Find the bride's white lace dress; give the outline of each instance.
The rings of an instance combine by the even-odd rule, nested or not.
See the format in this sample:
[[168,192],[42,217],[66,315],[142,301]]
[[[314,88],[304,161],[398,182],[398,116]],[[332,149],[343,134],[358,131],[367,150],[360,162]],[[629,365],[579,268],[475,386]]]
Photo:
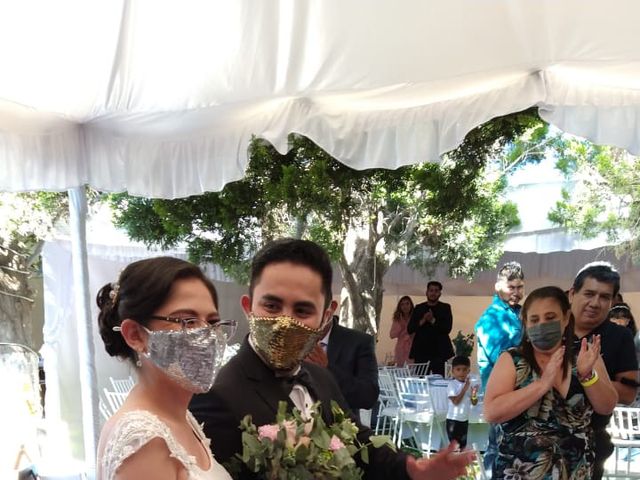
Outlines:
[[157,437],[162,438],[166,443],[172,457],[178,460],[184,467],[188,473],[189,480],[231,480],[230,474],[212,457],[209,447],[210,440],[206,438],[200,426],[191,414],[187,411],[187,418],[195,433],[205,446],[209,457],[210,468],[205,471],[198,466],[195,457],[189,455],[183,447],[177,442],[168,426],[152,413],[142,410],[125,412],[113,427],[110,435],[106,442],[101,458],[98,458],[98,480],[113,480],[117,470],[125,460],[151,440]]

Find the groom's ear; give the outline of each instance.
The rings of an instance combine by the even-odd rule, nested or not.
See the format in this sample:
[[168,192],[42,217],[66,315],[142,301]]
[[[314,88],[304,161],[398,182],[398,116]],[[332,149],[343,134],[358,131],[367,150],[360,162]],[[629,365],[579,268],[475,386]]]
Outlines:
[[241,298],[241,306],[246,315],[247,314],[251,313],[251,308],[252,302],[251,298],[247,295],[243,295]]
[[329,308],[331,312],[331,316],[333,316],[338,309],[339,306],[337,301],[336,300],[332,300],[329,305]]
[[329,305],[325,310],[323,314],[322,325],[328,329],[332,323],[332,318],[337,310],[339,305],[337,301],[332,300]]

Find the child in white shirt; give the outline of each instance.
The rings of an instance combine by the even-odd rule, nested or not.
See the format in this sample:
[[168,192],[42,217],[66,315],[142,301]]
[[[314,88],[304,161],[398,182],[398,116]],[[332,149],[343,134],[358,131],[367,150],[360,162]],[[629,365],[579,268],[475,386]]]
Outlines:
[[446,428],[449,441],[456,440],[461,449],[465,448],[467,441],[468,423],[470,406],[477,404],[477,386],[470,387],[469,373],[470,369],[470,361],[468,357],[460,356],[456,356],[452,361],[452,375],[447,392],[448,398],[448,410],[446,420]]

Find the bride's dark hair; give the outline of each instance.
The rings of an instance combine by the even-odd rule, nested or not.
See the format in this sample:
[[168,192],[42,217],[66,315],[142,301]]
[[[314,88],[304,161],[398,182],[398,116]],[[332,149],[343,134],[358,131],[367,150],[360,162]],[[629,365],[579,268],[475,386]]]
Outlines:
[[202,281],[211,294],[214,304],[218,307],[218,300],[217,293],[213,284],[204,274],[199,267],[187,261],[172,257],[165,256],[142,260],[131,263],[123,270],[117,282],[105,284],[98,292],[96,302],[100,310],[98,317],[99,328],[107,353],[112,356],[117,356],[135,362],[135,352],[127,344],[119,331],[114,331],[113,327],[120,326],[123,319],[131,319],[145,326],[149,323],[149,317],[163,305],[167,298],[175,281],[181,279],[196,278]]

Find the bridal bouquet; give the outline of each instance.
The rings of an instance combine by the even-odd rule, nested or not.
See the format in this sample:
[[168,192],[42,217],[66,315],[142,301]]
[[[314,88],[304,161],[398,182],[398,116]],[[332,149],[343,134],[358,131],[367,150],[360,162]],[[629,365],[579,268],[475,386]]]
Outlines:
[[378,448],[384,445],[396,449],[387,436],[371,436],[368,444],[362,444],[357,440],[358,427],[344,413],[337,403],[332,400],[331,405],[334,423],[328,426],[321,417],[319,402],[312,406],[310,418],[304,419],[296,408],[290,415],[286,413],[287,403],[280,402],[275,424],[257,426],[253,424],[251,416],[247,415],[241,423],[243,450],[240,460],[252,472],[260,474],[265,480],[345,479],[350,480],[362,478],[363,472],[356,464],[354,457],[359,456],[364,463],[368,463],[368,446]]

